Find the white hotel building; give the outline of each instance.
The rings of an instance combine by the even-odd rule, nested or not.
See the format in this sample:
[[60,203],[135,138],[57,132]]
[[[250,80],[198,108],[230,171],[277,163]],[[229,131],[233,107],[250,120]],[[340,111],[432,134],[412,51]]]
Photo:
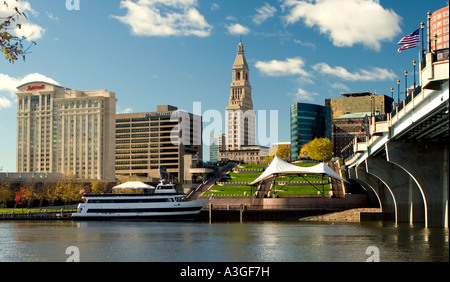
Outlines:
[[17,172],[54,173],[60,173],[74,176],[79,179],[110,181],[115,181],[115,174],[114,167],[116,98],[114,93],[106,90],[84,91],[74,90],[44,82],[33,82],[19,86],[17,96]]

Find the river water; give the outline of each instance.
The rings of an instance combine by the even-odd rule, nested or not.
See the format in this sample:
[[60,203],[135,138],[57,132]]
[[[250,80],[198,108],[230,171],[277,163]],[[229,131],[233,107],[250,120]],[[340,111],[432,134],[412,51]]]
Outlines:
[[216,223],[212,224],[193,222],[83,222],[61,221],[0,221],[0,262],[62,262],[73,259],[83,262],[363,262],[367,260],[386,262],[449,262],[449,229],[428,229],[406,225],[396,225],[384,222],[356,223],[336,223],[298,222]]

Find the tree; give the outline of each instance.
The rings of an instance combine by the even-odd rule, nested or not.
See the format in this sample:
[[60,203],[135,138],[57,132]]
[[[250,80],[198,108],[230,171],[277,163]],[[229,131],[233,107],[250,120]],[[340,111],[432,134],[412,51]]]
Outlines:
[[[287,162],[290,162],[291,160],[291,147],[290,145],[282,144],[280,145],[278,145],[277,152],[275,153],[275,157],[276,156]],[[264,161],[265,164],[268,165],[273,161],[274,156],[267,156]]]
[[53,190],[55,189],[55,185],[54,183],[50,183],[47,181],[42,182],[44,183],[35,183],[31,185],[29,190],[30,192],[30,201],[38,201],[39,203],[39,207],[41,207],[46,199],[46,197],[48,194],[48,190]]
[[[20,11],[17,7],[14,7],[13,14],[8,16],[5,18],[0,18],[0,47],[1,51],[5,54],[6,60],[13,64],[21,56],[24,61],[28,51],[32,46],[36,44],[33,40],[28,48],[24,48],[23,41],[27,39],[24,37],[20,38],[10,33],[9,30],[17,28],[21,30],[22,26],[18,21],[22,18],[28,19],[25,13]],[[9,4],[5,1],[3,1],[3,5],[8,8]],[[19,0],[14,0],[17,2]]]
[[277,156],[284,160],[284,161],[289,162],[291,161],[291,147],[290,145],[282,144],[278,146],[278,149],[276,155]]
[[23,206],[28,203],[28,201],[30,194],[26,188],[21,187],[19,191],[16,193],[15,200],[16,204],[18,204],[22,206],[22,210],[23,208]]
[[96,181],[92,181],[91,184],[91,186],[86,188],[85,191],[85,193],[91,193],[89,192],[96,193],[106,193],[110,190],[108,184],[109,183],[100,182]]
[[8,201],[12,201],[12,200],[14,197],[14,193],[11,188],[11,186],[9,182],[0,182],[0,203],[2,203],[1,207],[6,207]]
[[303,146],[299,155],[299,158],[310,158],[310,159],[323,162],[331,160],[332,156],[332,145],[331,141],[327,138],[315,138],[315,139],[311,141]]
[[308,151],[309,153],[309,149],[311,142],[311,141],[309,142],[303,146],[299,154],[298,159],[310,159],[309,155]]
[[80,192],[83,188],[83,184],[76,181],[73,175],[64,175],[63,177],[57,184],[55,191],[58,199],[63,201],[65,203],[70,203],[74,201],[76,202],[80,201],[82,196]]

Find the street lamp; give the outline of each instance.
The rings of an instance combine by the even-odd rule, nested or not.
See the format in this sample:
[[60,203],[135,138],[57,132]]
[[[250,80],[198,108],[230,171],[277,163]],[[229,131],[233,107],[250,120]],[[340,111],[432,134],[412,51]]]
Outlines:
[[394,99],[393,94],[394,89],[391,87],[390,91],[391,89],[391,98]]
[[413,73],[414,77],[414,94],[416,90],[416,62],[417,61],[413,60],[414,74]]
[[420,25],[421,29],[421,50],[422,48],[421,53],[421,61],[423,60],[425,53],[425,51],[423,39],[424,39],[423,34],[424,26],[424,22],[422,21]]
[[406,71],[404,71],[405,77],[405,100],[407,97],[407,76],[408,72]]
[[400,87],[399,89],[400,85],[399,87],[400,83],[400,80],[397,80],[398,91],[397,96],[397,106],[399,103],[399,95]]
[[428,53],[432,52],[431,51],[431,33],[430,29],[431,23],[430,24],[432,14],[430,13],[432,12],[428,12],[427,14],[428,28]]
[[434,36],[434,50],[437,54],[437,48],[438,50],[437,46],[437,42],[438,36],[436,33]]

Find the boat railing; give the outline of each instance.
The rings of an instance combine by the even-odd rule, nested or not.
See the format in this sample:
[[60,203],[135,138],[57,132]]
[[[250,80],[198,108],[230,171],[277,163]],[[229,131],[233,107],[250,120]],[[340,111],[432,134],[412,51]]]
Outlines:
[[153,196],[182,196],[186,195],[182,192],[178,192],[174,193],[104,193],[106,194],[98,193],[94,193],[84,194],[83,197],[134,197]]

